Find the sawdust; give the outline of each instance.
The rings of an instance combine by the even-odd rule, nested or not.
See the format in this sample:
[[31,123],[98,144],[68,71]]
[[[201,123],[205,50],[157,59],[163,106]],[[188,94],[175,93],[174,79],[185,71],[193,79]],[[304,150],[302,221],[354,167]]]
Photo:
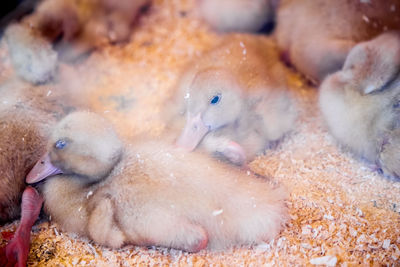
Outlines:
[[[288,203],[291,219],[287,226],[275,240],[252,247],[241,247],[223,251],[203,251],[194,254],[163,248],[144,248],[128,246],[116,251],[101,247],[86,239],[61,231],[54,222],[42,221],[34,225],[31,249],[28,261],[28,266],[129,266],[134,265],[219,266],[250,265],[254,266],[303,265],[319,264],[348,266],[363,265],[400,265],[400,183],[389,179],[369,169],[368,165],[339,147],[327,131],[317,107],[317,90],[311,87],[296,74],[289,74],[290,86],[298,102],[300,114],[295,131],[288,135],[276,150],[269,150],[249,164],[256,173],[272,177],[287,187],[290,193]],[[89,107],[107,117],[116,124],[120,133],[125,136],[132,136],[143,133],[160,134],[165,129],[166,123],[161,113],[163,104],[174,92],[174,84],[185,65],[222,38],[208,29],[206,25],[194,17],[193,0],[157,0],[146,16],[141,18],[132,36],[132,41],[127,45],[107,47],[93,54],[84,62],[73,67],[70,72],[74,80],[68,85],[76,89],[81,98],[89,101]],[[1,227],[2,232],[15,229],[17,222]],[[3,245],[6,240],[0,239]]]

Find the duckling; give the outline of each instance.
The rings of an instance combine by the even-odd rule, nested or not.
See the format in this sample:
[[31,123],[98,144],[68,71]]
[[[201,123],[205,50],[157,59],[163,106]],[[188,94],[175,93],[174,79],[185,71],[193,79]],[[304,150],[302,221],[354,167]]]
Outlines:
[[79,1],[57,0],[44,0],[37,8],[35,12],[27,21],[52,40],[54,40],[61,35],[64,41],[71,43],[71,41],[82,43],[81,45],[94,46],[108,41],[113,43],[126,41],[129,37],[132,24],[140,12],[141,8],[149,4],[151,0],[124,0],[120,1],[104,0],[86,1],[82,3]]
[[399,171],[396,165],[400,158],[398,155],[400,122],[399,118],[400,112],[399,106],[400,100],[400,32],[389,32],[380,35],[370,41],[360,43],[351,50],[341,70],[327,77],[321,85],[319,102],[322,113],[331,133],[338,141],[357,155],[377,164],[388,175],[399,176]]
[[194,149],[200,144],[209,152],[220,155],[234,164],[241,165],[245,163],[247,159],[252,159],[257,153],[261,153],[268,146],[281,139],[285,133],[289,132],[293,127],[296,116],[296,109],[287,88],[285,68],[279,60],[279,56],[272,40],[264,37],[257,38],[249,35],[238,34],[229,36],[220,44],[197,60],[191,63],[183,74],[178,84],[180,92],[178,102],[183,102],[185,107],[181,110],[186,114],[186,124],[176,144],[190,151]]
[[194,252],[207,248],[214,249],[222,249],[230,246],[255,243],[273,238],[280,230],[286,218],[285,194],[282,188],[274,186],[269,182],[254,175],[217,162],[205,155],[185,152],[169,143],[158,140],[147,141],[139,140],[133,143],[124,144],[107,121],[98,115],[84,111],[71,113],[58,123],[53,131],[44,156],[40,159],[27,176],[27,183],[36,183],[48,177],[42,185],[41,191],[43,195],[45,212],[65,230],[89,237],[99,244],[118,249],[125,244],[132,244],[142,246],[156,245]]
[[43,90],[43,87],[33,87],[21,82],[14,80],[10,80],[0,85],[0,195],[0,223],[4,223],[17,218],[20,214],[20,204],[22,193],[25,187],[24,178],[45,150],[46,140],[51,126],[61,115],[65,113],[63,104],[56,100],[53,96],[56,92],[48,96],[48,90]]
[[107,43],[115,43],[127,41],[131,32],[131,27],[141,8],[148,4],[151,0],[129,0],[117,1],[107,0],[85,1],[53,0],[44,0],[37,6],[34,13],[24,18],[21,22],[10,25],[6,30],[5,38],[10,52],[10,56],[17,73],[24,79],[35,84],[51,81],[57,71],[58,58],[68,62],[76,60],[81,56]]
[[260,30],[264,25],[273,20],[275,8],[277,4],[278,0],[254,0],[250,1],[244,0],[221,0],[217,1],[209,0],[197,0],[197,5],[199,10],[200,16],[216,30],[224,32],[254,32]]
[[[151,0],[124,0],[120,1],[106,0],[85,1],[82,3],[79,1],[57,0],[44,0],[37,8],[32,16],[27,19],[28,22],[36,27],[46,36],[53,40],[61,35],[64,40],[69,41],[83,39],[96,43],[98,39],[106,39],[111,42],[122,42],[128,39],[131,32],[130,28],[140,12],[141,8],[149,4]],[[89,38],[94,38],[94,40],[89,40]]]
[[277,22],[275,33],[278,45],[286,59],[296,68],[316,83],[320,83],[326,76],[341,69],[348,53],[357,43],[369,40],[383,32],[395,29],[400,29],[400,3],[396,0],[381,1],[377,0],[360,1],[356,0],[340,0],[336,1],[314,0],[281,0],[277,12],[276,18]]
[[4,38],[7,44],[11,61],[18,76],[25,80],[34,84],[44,83],[53,79],[56,73],[58,61],[57,54],[51,47],[50,43],[31,29],[20,24],[12,24],[5,29]]

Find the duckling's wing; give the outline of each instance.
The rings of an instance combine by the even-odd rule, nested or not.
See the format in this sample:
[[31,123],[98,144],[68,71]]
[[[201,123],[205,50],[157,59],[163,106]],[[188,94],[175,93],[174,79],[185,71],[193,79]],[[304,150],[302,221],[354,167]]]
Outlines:
[[95,207],[90,216],[88,223],[88,231],[91,238],[96,242],[103,245],[106,245],[113,248],[120,248],[123,244],[125,240],[125,235],[119,228],[115,221],[115,211],[114,213],[115,208],[113,204],[111,199],[105,197],[96,203]]

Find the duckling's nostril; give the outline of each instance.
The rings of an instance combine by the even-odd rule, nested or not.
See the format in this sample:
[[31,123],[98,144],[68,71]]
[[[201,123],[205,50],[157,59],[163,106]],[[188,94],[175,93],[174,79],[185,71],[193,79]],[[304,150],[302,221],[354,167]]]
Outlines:
[[46,162],[42,161],[41,160],[40,164],[44,164]]

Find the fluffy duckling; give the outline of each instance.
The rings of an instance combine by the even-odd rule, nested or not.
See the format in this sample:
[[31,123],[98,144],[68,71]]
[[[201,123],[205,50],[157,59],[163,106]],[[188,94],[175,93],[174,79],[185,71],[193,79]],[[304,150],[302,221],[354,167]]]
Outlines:
[[63,107],[61,103],[52,98],[52,96],[47,96],[48,90],[44,91],[43,88],[37,88],[15,81],[9,81],[0,85],[0,195],[0,224],[17,218],[20,214],[20,204],[22,193],[25,187],[24,179],[29,171],[44,152],[46,144],[46,139],[49,133],[50,128],[57,118],[64,113]]
[[52,133],[47,151],[27,176],[27,183],[34,183],[49,177],[44,183],[42,189],[45,211],[65,230],[89,237],[98,243],[113,248],[119,248],[125,244],[133,244],[143,246],[155,245],[195,252],[205,248],[220,249],[235,245],[250,244],[273,238],[280,230],[286,218],[283,188],[275,188],[267,181],[211,159],[205,155],[185,152],[161,141],[141,141],[124,146],[110,124],[96,114],[85,112],[76,112],[69,115],[59,122]]
[[131,26],[139,13],[141,8],[149,4],[150,0],[122,0],[118,1],[108,0],[71,1],[67,0],[44,0],[37,8],[32,16],[27,20],[31,23],[47,36],[53,39],[58,37],[61,34],[63,38],[69,41],[73,39],[80,34],[89,35],[90,37],[105,38],[112,42],[126,41],[129,37]]
[[281,0],[276,15],[277,24],[275,30],[278,44],[284,55],[298,70],[317,83],[329,74],[341,69],[348,53],[353,46],[360,42],[369,40],[383,32],[393,29],[400,29],[400,3],[396,0],[381,1],[377,0],[362,1],[358,0],[340,0],[336,1],[314,0]]
[[32,15],[27,21],[39,30],[43,34],[53,40],[61,35],[63,39],[69,42],[73,40],[76,41],[92,42],[92,46],[104,40],[111,42],[118,42],[125,41],[129,38],[131,26],[142,8],[150,3],[150,0],[122,0],[118,1],[108,0],[71,1],[67,0],[45,0],[40,4]]
[[20,24],[11,24],[5,31],[4,36],[9,52],[10,58],[16,73],[23,79],[34,84],[45,83],[53,78],[57,69],[57,53],[52,48],[49,42],[30,28]]
[[259,30],[267,23],[273,21],[274,13],[278,0],[221,0],[217,1],[211,0],[197,0],[197,5],[199,10],[200,16],[216,30],[224,32],[254,32]]
[[105,44],[127,41],[131,32],[131,27],[141,8],[150,2],[150,0],[122,0],[118,1],[104,0],[71,1],[67,0],[44,0],[37,6],[34,13],[23,19],[20,23],[10,25],[5,32],[5,37],[10,53],[11,60],[18,74],[24,79],[35,84],[47,82],[53,78],[57,70],[58,57],[66,61],[72,61],[96,48]]
[[179,102],[184,102],[184,111],[186,115],[186,124],[176,144],[188,150],[194,150],[200,143],[208,151],[222,156],[235,164],[241,165],[248,159],[252,159],[256,154],[262,152],[268,146],[281,139],[283,135],[292,129],[296,115],[294,104],[287,89],[285,68],[280,61],[275,45],[271,39],[246,35],[230,35],[222,43],[195,61],[191,63],[178,85],[180,92]]
[[372,40],[358,44],[350,52],[341,71],[327,77],[321,86],[320,95],[320,107],[325,120],[333,136],[342,144],[346,146],[357,155],[377,164],[385,173],[395,176],[399,176],[399,163],[400,113],[400,78],[399,74],[400,64],[400,32],[389,32],[381,35]]

